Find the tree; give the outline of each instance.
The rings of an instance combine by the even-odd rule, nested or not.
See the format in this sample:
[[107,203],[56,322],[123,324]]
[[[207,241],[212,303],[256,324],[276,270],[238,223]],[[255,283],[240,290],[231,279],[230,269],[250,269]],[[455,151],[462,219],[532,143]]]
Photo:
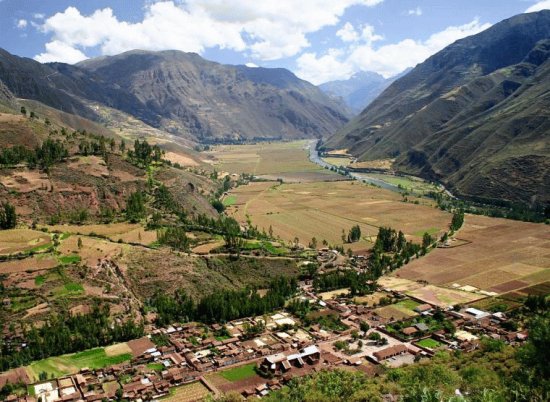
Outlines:
[[126,148],[126,144],[124,140],[121,140],[119,147],[120,152],[123,153],[124,153]]
[[432,244],[433,240],[429,233],[427,232],[426,231],[423,235],[423,239],[422,244],[423,249],[426,249]]
[[126,210],[126,216],[128,221],[135,223],[144,218],[146,210],[145,209],[145,199],[144,194],[140,191],[136,191],[130,195],[127,201]]
[[370,325],[365,321],[361,321],[360,324],[360,330],[364,332],[366,332],[370,329]]
[[361,230],[359,226],[360,225],[354,225],[350,230],[348,236],[348,242],[350,243],[355,242],[360,240],[361,236]]
[[309,245],[310,248],[315,249],[317,248],[317,240],[314,236],[311,240],[311,241]]
[[81,249],[83,245],[82,239],[79,237],[78,236],[77,245],[78,249]]
[[211,204],[218,213],[222,213],[225,209],[225,207],[223,203],[220,200],[216,199],[214,200],[213,200]]
[[21,115],[22,114],[26,116],[27,112],[25,106],[21,106],[21,110],[20,108]]
[[159,230],[157,235],[159,243],[168,245],[172,248],[176,250],[187,251],[189,248],[189,240],[184,229],[181,227],[169,227],[164,230]]
[[450,228],[453,232],[458,230],[462,227],[464,220],[464,210],[457,210],[453,215],[453,217],[451,223]]
[[244,242],[241,236],[241,232],[239,223],[235,219],[230,217],[226,217],[222,222],[223,237],[227,248],[231,251],[233,251],[239,254]]
[[16,211],[14,206],[8,202],[4,202],[0,208],[0,228],[2,230],[15,228],[17,221],[17,216]]

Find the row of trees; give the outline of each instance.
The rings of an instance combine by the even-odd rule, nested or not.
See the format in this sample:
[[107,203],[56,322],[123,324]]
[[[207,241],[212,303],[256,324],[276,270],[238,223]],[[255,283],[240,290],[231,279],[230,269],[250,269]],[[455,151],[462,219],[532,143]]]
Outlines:
[[464,221],[464,210],[461,209],[455,212],[454,212],[450,226],[450,230],[455,231],[459,230],[462,226]]
[[8,148],[3,148],[0,152],[0,165],[15,165],[26,161],[30,169],[38,167],[42,169],[46,169],[56,163],[68,157],[68,151],[62,142],[58,140],[46,139],[41,146],[37,146],[34,150],[21,146],[16,146]]
[[76,352],[117,342],[121,342],[137,338],[144,335],[143,324],[129,320],[121,324],[112,322],[109,318],[109,306],[105,304],[94,304],[90,313],[81,315],[74,315],[67,313],[52,317],[46,324],[39,328],[32,327],[29,331],[24,328],[22,338],[27,346],[19,348],[20,342],[13,342],[4,338],[0,342],[0,371],[28,364],[33,361],[53,356]]
[[160,291],[151,299],[150,304],[157,312],[157,324],[162,326],[176,322],[197,321],[208,323],[221,323],[249,316],[262,315],[283,307],[287,299],[295,293],[297,285],[295,278],[279,277],[270,282],[268,291],[262,298],[253,287],[242,290],[220,290],[202,297],[199,301],[195,301],[183,290],[177,290],[173,296]]
[[128,155],[129,159],[133,161],[142,166],[147,166],[153,162],[161,162],[163,157],[165,153],[158,145],[151,145],[145,140],[140,142],[137,138],[134,143],[134,149],[128,151]]
[[372,293],[376,288],[376,284],[371,273],[359,273],[353,270],[345,270],[326,273],[319,275],[314,279],[313,284],[316,292],[323,292],[345,288],[350,288],[350,296],[358,296]]
[[15,228],[17,223],[17,216],[16,211],[14,206],[8,202],[4,202],[0,207],[0,230],[3,230]]

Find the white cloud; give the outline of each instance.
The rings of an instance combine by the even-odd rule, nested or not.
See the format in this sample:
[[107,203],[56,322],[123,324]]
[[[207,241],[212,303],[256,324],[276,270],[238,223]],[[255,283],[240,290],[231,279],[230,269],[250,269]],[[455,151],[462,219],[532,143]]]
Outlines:
[[[190,0],[184,1],[173,0],[151,2],[146,7],[142,22],[132,23],[118,20],[110,8],[97,10],[90,15],[82,15],[77,8],[71,7],[46,19],[41,28],[43,32],[53,35],[50,43],[58,42],[64,44],[69,53],[68,58],[64,58],[62,53],[55,54],[61,62],[73,58],[75,49],[82,53],[88,48],[99,47],[102,54],[110,55],[133,49],[157,50],[172,49],[202,53],[206,48],[217,47],[239,51],[246,51],[255,58],[262,60],[272,60],[294,56],[310,45],[306,35],[338,23],[346,9],[352,5],[375,6],[384,0],[339,0],[335,1],[317,0],[285,0],[252,2],[248,0]],[[54,57],[47,49],[41,56],[49,58]]]
[[16,24],[17,28],[22,29],[26,28],[28,24],[28,21],[24,19],[19,19]]
[[249,62],[244,65],[247,67],[252,68],[256,68],[260,67],[256,64],[251,62]]
[[383,37],[374,33],[374,27],[367,24],[362,26],[360,30],[356,30],[351,23],[347,22],[340,30],[335,33],[344,42],[349,42],[354,43],[359,42],[363,42],[370,45],[374,41],[382,40]]
[[41,19],[40,20],[45,18],[45,14],[41,13],[34,13],[33,16],[33,18],[37,19]]
[[419,41],[411,39],[405,39],[396,43],[382,45],[376,48],[372,45],[373,39],[378,37],[372,29],[367,36],[363,34],[361,40],[349,45],[347,49],[330,49],[326,54],[318,56],[314,53],[306,53],[297,58],[297,75],[315,84],[319,84],[330,80],[347,79],[354,73],[360,71],[374,71],[388,77],[396,74],[423,61],[446,46],[461,38],[475,34],[491,27],[488,23],[482,24],[477,18],[468,23],[460,26],[451,26],[442,31],[433,34],[426,41]]
[[407,14],[413,16],[421,16],[423,13],[422,9],[419,7],[414,8],[416,9],[412,9],[408,10]]
[[531,6],[525,11],[526,13],[535,12],[547,9],[550,9],[550,0],[542,0]]
[[68,63],[75,63],[87,59],[86,55],[79,50],[69,45],[60,41],[53,41],[46,44],[46,52],[38,55],[34,58],[38,61],[43,63],[52,62],[63,60]]
[[336,32],[336,35],[344,42],[354,42],[358,40],[359,36],[357,32],[351,23],[347,22],[346,22],[342,28]]

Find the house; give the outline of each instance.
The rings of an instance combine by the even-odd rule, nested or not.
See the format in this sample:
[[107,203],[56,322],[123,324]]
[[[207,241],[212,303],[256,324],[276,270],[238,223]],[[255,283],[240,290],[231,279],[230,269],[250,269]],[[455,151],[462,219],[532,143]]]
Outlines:
[[432,306],[429,304],[421,304],[414,308],[414,311],[420,314],[423,313],[427,312],[431,310],[432,310]]
[[407,327],[403,329],[401,331],[404,335],[409,336],[414,334],[418,332],[417,328],[413,327]]
[[489,316],[491,314],[490,313],[476,309],[477,308],[468,308],[464,311],[468,314],[472,316],[477,320],[479,320]]
[[311,365],[319,363],[320,357],[320,351],[317,346],[312,345],[303,349],[297,353],[291,354],[280,353],[268,356],[260,363],[260,367],[263,371],[277,374],[281,374],[290,370],[292,366],[301,367],[307,363]]
[[429,330],[429,327],[424,323],[418,323],[413,326],[419,331],[424,332],[425,332]]
[[408,352],[408,351],[407,347],[403,344],[399,344],[374,352],[373,355],[376,359],[379,362],[398,355]]

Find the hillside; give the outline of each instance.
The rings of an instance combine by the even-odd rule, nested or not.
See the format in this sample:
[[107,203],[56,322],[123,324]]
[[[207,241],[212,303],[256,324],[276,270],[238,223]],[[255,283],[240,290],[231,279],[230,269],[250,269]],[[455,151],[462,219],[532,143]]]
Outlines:
[[550,149],[547,139],[550,126],[548,111],[550,102],[548,95],[548,41],[542,41],[550,36],[550,10],[519,15],[499,23],[481,33],[458,41],[431,57],[394,83],[357,117],[328,141],[326,146],[330,148],[346,148],[361,160],[372,160],[390,157],[396,158],[395,169],[441,181],[458,194],[475,199],[502,200],[535,204],[543,204],[549,200],[548,163]]
[[298,78],[287,70],[224,65],[208,61],[195,54],[176,51],[151,52],[133,51],[119,55],[88,60],[75,66],[59,63],[41,64],[31,59],[20,58],[0,49],[0,79],[16,97],[37,100],[49,106],[97,121],[104,121],[97,107],[107,107],[121,111],[151,126],[190,140],[206,143],[254,138],[308,138],[325,136],[335,131],[347,122],[347,113],[340,103],[331,99],[316,87]]
[[411,69],[407,69],[402,73],[386,79],[378,73],[365,71],[359,72],[355,74],[347,80],[342,80],[330,81],[319,85],[319,88],[328,95],[336,99],[342,99],[345,103],[355,114],[359,113],[373,101],[393,82],[406,74]]

